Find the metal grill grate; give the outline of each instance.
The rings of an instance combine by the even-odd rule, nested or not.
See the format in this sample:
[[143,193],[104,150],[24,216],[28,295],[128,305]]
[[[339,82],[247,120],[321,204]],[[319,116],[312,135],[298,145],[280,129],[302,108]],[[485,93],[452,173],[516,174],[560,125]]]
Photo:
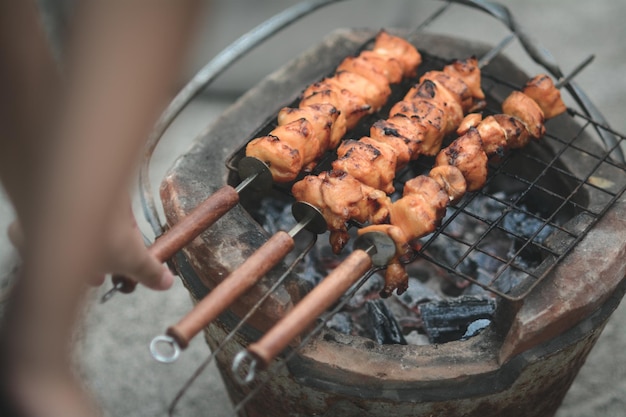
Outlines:
[[[599,141],[597,129],[602,129],[614,136],[618,147],[625,137],[573,109],[569,109],[568,113],[546,123],[546,135],[523,149],[513,150],[490,161],[488,182],[481,190],[471,193],[450,209],[437,230],[422,240],[422,247],[414,254],[455,275],[511,301],[523,299],[573,248],[626,189],[626,168],[610,158],[612,149],[606,149]],[[404,95],[424,72],[442,67],[448,61],[422,50],[423,60],[418,76],[395,87],[387,105],[379,112],[365,118],[346,138],[358,138],[368,134],[370,126],[377,120],[387,117],[390,107]],[[488,103],[483,115],[500,113],[500,102],[511,92],[522,88],[488,71],[488,67],[482,71],[482,84]],[[429,171],[433,164],[433,158],[421,157],[397,174],[395,186],[399,197],[405,180]],[[295,201],[290,194],[291,183],[274,185],[275,192],[265,198],[282,199],[287,206]],[[225,163],[235,175],[238,160],[245,155],[245,146],[241,146]],[[327,170],[336,155],[330,151],[311,174]],[[250,139],[266,134],[275,127],[275,117],[271,117],[267,123],[256,131]],[[258,216],[256,203],[246,208]],[[501,242],[505,243],[511,246],[503,252]],[[455,138],[450,136],[443,146]],[[363,226],[353,222],[354,228]]]
[[[548,121],[546,135],[530,148],[513,151],[500,161],[490,164],[489,179],[483,190],[472,194],[449,212],[439,229],[425,241],[419,255],[450,272],[510,300],[522,300],[568,254],[626,189],[626,168],[610,159],[611,149],[590,146],[588,138],[596,135],[596,129],[605,129],[618,139],[617,147],[624,141],[624,136],[603,126],[575,110],[569,108],[568,115],[579,127],[575,132],[562,132]],[[515,249],[504,256],[491,252],[481,244],[496,232],[515,241]],[[464,240],[448,230],[465,216],[472,219],[482,230],[473,240]],[[454,259],[445,260],[429,253],[429,248],[443,241],[447,247],[452,241],[461,244],[465,249]],[[466,272],[467,261],[478,254],[488,258],[498,265],[494,272],[486,276],[476,271]],[[485,74],[483,79],[487,95],[491,95],[491,88],[506,86],[512,90],[516,87],[493,75]],[[499,214],[489,217],[475,209],[477,199],[487,199],[480,203],[498,207]],[[524,230],[516,230],[508,220],[517,216],[523,216],[529,224]],[[495,183],[504,184],[522,189],[508,198],[503,198],[502,191]],[[539,157],[532,149],[542,144],[555,152],[548,157]],[[540,265],[528,265],[528,253],[540,255]],[[564,186],[559,188],[552,183],[553,178],[560,178]],[[497,108],[490,106],[485,113],[497,113]],[[567,167],[561,163],[564,158],[568,161]],[[520,281],[514,286],[512,280]]]

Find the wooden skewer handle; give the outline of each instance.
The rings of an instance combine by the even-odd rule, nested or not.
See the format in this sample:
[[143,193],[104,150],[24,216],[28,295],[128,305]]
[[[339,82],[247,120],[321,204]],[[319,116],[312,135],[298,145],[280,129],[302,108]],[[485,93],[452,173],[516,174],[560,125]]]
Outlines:
[[227,277],[203,299],[185,316],[175,325],[168,328],[166,334],[172,337],[182,349],[186,348],[191,339],[229,307],[243,294],[253,286],[294,248],[294,240],[287,232],[279,231],[257,250],[238,268]]
[[[224,186],[206,199],[195,208],[186,216],[160,236],[155,241],[149,248],[150,253],[160,261],[165,262],[171,258],[180,250],[213,224],[239,202],[239,195],[233,186]],[[113,283],[119,292],[128,293],[133,292],[137,284],[135,281],[120,275],[114,275],[112,278]]]
[[312,325],[319,316],[330,307],[362,276],[372,267],[372,260],[366,251],[358,249],[354,251],[319,284],[296,305],[293,309],[274,326],[258,341],[249,346],[248,350],[259,362],[258,367],[264,368],[296,337]]

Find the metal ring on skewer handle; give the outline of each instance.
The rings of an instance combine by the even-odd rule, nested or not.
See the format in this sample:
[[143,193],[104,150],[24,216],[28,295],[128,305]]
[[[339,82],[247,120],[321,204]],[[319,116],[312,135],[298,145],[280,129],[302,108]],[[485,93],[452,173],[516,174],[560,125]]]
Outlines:
[[[373,266],[385,266],[396,253],[394,241],[387,235],[379,232],[371,232],[360,236],[355,242],[355,250],[319,284],[307,295],[284,317],[274,326],[258,341],[250,345],[247,349],[237,354],[233,363],[233,374],[243,383],[248,383],[252,381],[256,372],[267,367],[272,360],[277,356],[298,336],[311,326],[319,316],[331,306],[362,276]],[[242,369],[243,362],[249,364],[248,369]]]
[[[239,162],[239,170],[242,180],[236,188],[229,185],[222,187],[202,202],[176,224],[159,237],[155,241],[149,248],[150,253],[161,262],[167,261],[180,250],[212,225],[239,202],[239,193],[244,189],[249,187],[263,192],[272,186],[272,176],[266,164],[256,158],[246,157]],[[133,292],[137,285],[136,281],[120,275],[112,276],[113,288],[104,294],[101,299],[102,303],[107,302],[116,292],[127,293]]]
[[[168,336],[179,349],[185,349],[190,341],[194,337],[226,310],[243,294],[253,286],[286,256],[295,246],[294,236],[303,229],[319,234],[326,231],[326,222],[319,210],[310,204],[297,202],[292,208],[294,216],[299,222],[288,232],[280,231],[275,234],[249,257],[243,264],[236,269],[218,285],[176,324],[167,328],[165,336],[159,336],[153,340],[154,344],[157,339]],[[172,362],[166,357],[166,361],[160,360],[164,357],[159,353],[155,355],[153,351],[153,357],[157,360],[163,362]]]
[[[150,344],[150,351],[152,356],[158,361],[164,363],[171,363],[177,360],[181,353],[181,349],[175,339],[169,336],[165,335],[161,335],[153,339]],[[164,351],[163,345],[167,347],[168,351]]]

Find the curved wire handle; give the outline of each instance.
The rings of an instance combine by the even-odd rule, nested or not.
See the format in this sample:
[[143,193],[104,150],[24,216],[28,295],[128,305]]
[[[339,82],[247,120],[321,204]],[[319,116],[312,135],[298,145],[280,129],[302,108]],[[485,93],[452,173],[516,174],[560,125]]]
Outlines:
[[[172,417],[176,407],[188,389],[230,340],[232,340],[252,316],[278,287],[283,284],[286,278],[292,273],[295,268],[313,248],[317,241],[317,235],[314,235],[312,239],[302,251],[292,262],[289,266],[270,288],[261,296],[245,315],[230,331],[221,341],[219,344],[196,369],[177,393],[175,397],[171,402],[168,408],[168,416]],[[170,344],[173,350],[171,354],[163,354],[156,346],[154,352],[151,344],[151,352],[155,358],[158,356],[165,360],[161,361],[167,363],[175,361],[180,353],[180,348],[173,339],[166,335],[155,343],[162,344]]]
[[[172,100],[155,125],[147,141],[139,174],[140,197],[145,218],[149,223],[155,235],[159,236],[164,231],[155,202],[149,177],[149,168],[152,155],[161,138],[167,129],[190,102],[220,74],[267,39],[303,17],[325,6],[346,0],[313,0],[300,3],[272,17],[242,36],[205,65]],[[563,73],[553,55],[536,40],[532,39],[528,33],[514,18],[506,6],[483,0],[445,0],[449,3],[455,3],[474,8],[489,14],[503,23],[519,40],[523,48],[532,59],[552,74],[557,80],[563,78]],[[565,87],[589,118],[610,130],[609,124],[584,92],[572,81],[568,81]],[[612,156],[617,162],[625,163],[624,155],[615,136],[610,131],[594,125],[596,130],[607,149],[612,152]]]
[[[515,19],[508,9],[502,5],[482,0],[449,0],[455,3],[462,4],[485,12],[499,20],[515,34],[530,58],[550,72],[558,81],[563,79],[564,75],[555,58],[548,49],[542,46],[538,40],[532,38],[529,34]],[[564,86],[585,113],[595,122],[609,129],[609,124],[601,113],[579,86],[572,81],[568,81]],[[612,153],[612,158],[618,162],[624,164],[625,159],[616,137],[608,131],[594,124],[595,129],[603,142],[606,149]]]
[[316,10],[327,5],[346,0],[313,0],[300,3],[285,10],[262,23],[242,36],[221,52],[196,73],[170,103],[157,121],[147,141],[144,153],[144,158],[140,167],[139,176],[140,196],[144,215],[156,236],[162,235],[164,228],[159,219],[159,214],[155,204],[149,177],[149,168],[152,155],[164,133],[187,105],[205,88],[234,63],[251,51],[264,41],[286,27]]

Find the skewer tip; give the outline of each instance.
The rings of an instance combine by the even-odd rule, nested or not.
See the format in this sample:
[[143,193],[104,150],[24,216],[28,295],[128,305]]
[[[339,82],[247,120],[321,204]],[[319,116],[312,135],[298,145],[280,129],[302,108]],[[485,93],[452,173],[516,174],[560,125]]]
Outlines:
[[100,303],[102,304],[105,303],[116,295],[119,291],[119,289],[117,285],[108,290],[100,299]]

